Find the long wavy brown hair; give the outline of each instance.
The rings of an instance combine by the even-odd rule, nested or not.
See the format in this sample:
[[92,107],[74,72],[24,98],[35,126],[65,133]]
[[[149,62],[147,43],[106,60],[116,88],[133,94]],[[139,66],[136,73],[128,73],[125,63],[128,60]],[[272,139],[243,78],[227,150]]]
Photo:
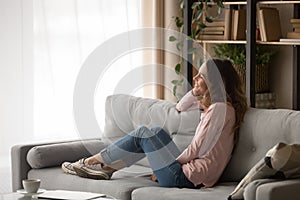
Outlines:
[[[207,67],[210,67],[210,65],[213,65],[217,67],[219,71],[223,81],[225,87],[227,98],[227,102],[231,103],[235,110],[236,121],[235,122],[234,130],[235,138],[234,136],[235,143],[236,143],[238,139],[239,129],[243,120],[245,114],[248,108],[247,98],[246,97],[243,85],[239,76],[232,64],[229,60],[217,59],[211,59],[206,62]],[[208,93],[208,98],[203,102],[207,107],[210,103],[211,105],[210,99]]]

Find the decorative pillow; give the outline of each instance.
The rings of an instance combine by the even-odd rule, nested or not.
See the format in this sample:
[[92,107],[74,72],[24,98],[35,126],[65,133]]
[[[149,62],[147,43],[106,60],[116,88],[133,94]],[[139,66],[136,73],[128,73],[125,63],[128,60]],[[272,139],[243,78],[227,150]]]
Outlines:
[[284,143],[279,143],[268,151],[265,157],[258,162],[246,175],[237,186],[233,192],[232,192],[228,198],[230,200],[239,199],[243,199],[244,190],[249,183],[253,181],[258,179],[271,178],[293,178],[300,177],[300,144],[294,144],[288,145]]
[[95,154],[100,152],[105,146],[100,140],[86,140],[84,141],[78,141],[61,143],[44,145],[36,146],[30,149],[27,155],[27,161],[31,167],[36,169],[41,168],[57,166],[61,165],[65,161],[72,162],[84,157],[88,157]]

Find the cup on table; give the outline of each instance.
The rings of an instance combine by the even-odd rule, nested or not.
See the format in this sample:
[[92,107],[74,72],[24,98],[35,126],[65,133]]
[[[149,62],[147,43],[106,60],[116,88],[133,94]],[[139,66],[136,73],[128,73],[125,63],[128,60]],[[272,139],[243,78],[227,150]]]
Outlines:
[[38,190],[40,186],[41,181],[39,180],[41,179],[24,179],[26,180],[22,180],[23,187],[26,192],[29,193],[37,193]]

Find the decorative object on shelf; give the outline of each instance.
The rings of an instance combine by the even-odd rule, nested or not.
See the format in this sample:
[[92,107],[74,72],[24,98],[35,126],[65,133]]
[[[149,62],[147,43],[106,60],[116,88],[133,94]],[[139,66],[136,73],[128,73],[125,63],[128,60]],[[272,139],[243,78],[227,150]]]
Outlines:
[[[205,37],[205,38],[213,36],[216,37],[221,37],[224,39],[225,30],[224,26],[224,22],[219,22],[216,20],[220,15],[224,7],[223,2],[225,0],[198,0],[193,3],[191,7],[192,11],[192,21],[191,23],[192,31],[191,35],[188,35],[188,40],[192,40],[197,39],[200,37]],[[181,73],[181,69],[183,65],[183,60],[181,55],[180,62],[176,64],[175,68],[175,72],[178,76],[178,78],[171,81],[173,85],[173,95],[178,99],[182,98],[182,94],[177,93],[177,88],[183,86],[184,81],[183,77]],[[180,0],[180,4],[181,16],[174,17],[175,23],[178,30],[182,33],[184,29],[184,19],[183,21],[184,13],[184,0]],[[176,46],[178,50],[182,53],[183,49],[183,45],[185,41],[180,40],[174,36],[170,36],[169,39],[170,42],[176,42]],[[209,12],[213,6],[217,6],[216,12],[213,14],[209,13]],[[196,48],[188,49],[188,54],[194,54],[197,49]],[[194,63],[199,67],[202,62],[201,57]],[[207,26],[207,28],[204,32],[204,30]],[[214,32],[214,34],[211,33]]]
[[293,30],[292,32],[288,32],[287,34],[287,38],[290,39],[300,39],[300,19],[296,19],[292,18],[291,20],[290,18],[290,23],[292,24]]
[[[213,47],[216,56],[218,57],[231,60],[233,63],[235,68],[240,76],[241,79],[245,86],[246,78],[246,50],[245,45],[241,44],[218,44]],[[257,45],[256,52],[256,63],[257,61],[256,70],[256,81],[255,86],[256,84],[255,91],[256,93],[269,92],[270,88],[269,87],[269,63],[272,57],[275,53],[275,51],[268,48],[262,45]]]
[[254,96],[256,96],[255,107],[258,108],[266,108],[271,109],[276,108],[276,94],[271,92],[267,92],[269,93],[258,93]]

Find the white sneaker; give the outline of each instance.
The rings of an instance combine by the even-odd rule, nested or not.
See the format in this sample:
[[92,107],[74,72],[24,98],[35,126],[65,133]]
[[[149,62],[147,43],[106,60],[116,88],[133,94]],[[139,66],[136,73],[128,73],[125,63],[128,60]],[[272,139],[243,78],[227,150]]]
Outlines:
[[101,180],[109,180],[111,177],[113,173],[113,171],[111,170],[107,170],[103,169],[101,164],[90,165],[74,164],[73,166],[73,170],[75,171],[77,175],[81,177],[94,179]]
[[70,162],[66,162],[62,163],[61,167],[63,171],[63,172],[74,175],[77,175],[75,171],[73,166],[76,165],[83,165],[84,163],[85,158],[83,158],[77,161],[72,163]]

